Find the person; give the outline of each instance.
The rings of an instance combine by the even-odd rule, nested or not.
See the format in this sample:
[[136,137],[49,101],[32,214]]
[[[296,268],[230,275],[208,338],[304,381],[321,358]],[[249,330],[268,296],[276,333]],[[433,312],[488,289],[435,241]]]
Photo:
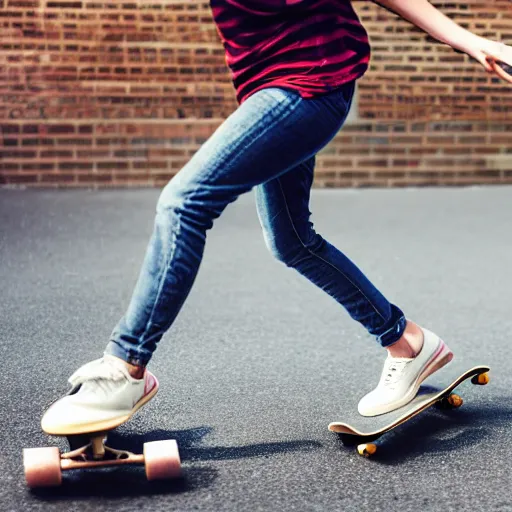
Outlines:
[[[348,257],[317,233],[310,220],[309,201],[316,155],[337,133],[345,121],[351,105],[356,81],[366,73],[371,53],[368,36],[349,0],[210,0],[213,17],[226,52],[226,62],[231,71],[239,105],[163,190],[157,203],[154,228],[128,309],[115,327],[102,357],[80,367],[70,378],[71,390],[48,409],[41,422],[47,433],[65,433],[77,429],[95,431],[121,424],[157,393],[158,381],[146,368],[162,336],[169,330],[189,293],[201,263],[207,232],[226,207],[243,194],[255,189],[257,210],[266,244],[274,256],[330,295],[388,351],[377,387],[362,398],[357,409],[363,416],[379,415],[402,406],[413,398],[423,380],[453,359],[453,353],[437,335],[407,318],[401,309],[389,301]],[[493,71],[486,57],[500,53],[512,62],[512,48],[476,35],[456,24],[425,0],[379,0],[379,4],[415,24],[436,39],[470,55],[489,72]]]

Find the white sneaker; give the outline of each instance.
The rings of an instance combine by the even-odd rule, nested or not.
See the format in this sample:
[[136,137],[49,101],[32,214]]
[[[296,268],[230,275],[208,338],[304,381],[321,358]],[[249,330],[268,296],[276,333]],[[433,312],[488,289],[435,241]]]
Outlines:
[[127,421],[139,408],[150,400],[158,392],[158,382],[155,376],[146,370],[143,379],[136,379],[131,377],[123,361],[110,355],[86,364],[80,368],[69,378],[72,388],[67,395],[53,403],[43,416],[41,423],[42,428],[47,434],[58,435],[82,434],[86,433],[112,429]]
[[426,329],[422,329],[424,336],[424,344],[419,354],[414,358],[401,358],[387,357],[378,386],[372,391],[361,399],[358,405],[358,412],[364,416],[375,416],[395,410],[409,403],[415,396],[422,382],[430,375],[444,366],[452,360],[453,354],[442,340],[436,335]]

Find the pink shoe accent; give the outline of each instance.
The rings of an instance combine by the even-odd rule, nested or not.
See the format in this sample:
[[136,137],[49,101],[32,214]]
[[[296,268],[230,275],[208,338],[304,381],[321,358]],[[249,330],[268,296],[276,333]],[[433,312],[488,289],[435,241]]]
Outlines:
[[158,388],[159,384],[157,379],[153,374],[146,370],[145,381],[144,396],[148,395],[150,393],[156,388]]
[[432,357],[428,364],[420,375],[419,380],[420,383],[426,379],[427,377],[447,364],[453,359],[453,354],[441,338],[440,343],[438,348],[435,353]]

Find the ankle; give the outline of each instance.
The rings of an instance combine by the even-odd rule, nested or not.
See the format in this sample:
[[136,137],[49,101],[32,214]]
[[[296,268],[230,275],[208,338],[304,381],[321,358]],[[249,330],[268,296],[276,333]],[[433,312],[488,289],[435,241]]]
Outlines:
[[116,356],[111,355],[106,353],[105,357],[108,358],[112,358],[123,363],[127,369],[129,374],[132,378],[138,379],[142,379],[144,376],[145,371],[145,367],[134,365]]
[[144,378],[145,368],[140,366],[135,365],[125,362],[125,364],[131,377],[135,379],[140,379]]
[[423,333],[420,327],[412,321],[407,320],[405,331],[400,339],[395,343],[387,348],[389,355],[392,357],[413,358],[417,356],[423,347]]

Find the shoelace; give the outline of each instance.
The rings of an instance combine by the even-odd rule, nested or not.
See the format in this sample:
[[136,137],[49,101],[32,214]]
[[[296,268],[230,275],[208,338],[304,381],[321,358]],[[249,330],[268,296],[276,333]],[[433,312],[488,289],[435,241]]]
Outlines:
[[407,365],[411,361],[407,360],[402,360],[392,359],[387,367],[384,372],[385,376],[383,383],[386,387],[393,387],[397,382],[400,378],[403,372]]
[[127,377],[126,376],[125,372],[118,366],[104,359],[98,359],[88,363],[79,368],[68,380],[70,384],[74,387],[93,380],[100,381],[104,380],[109,381],[117,381]]

